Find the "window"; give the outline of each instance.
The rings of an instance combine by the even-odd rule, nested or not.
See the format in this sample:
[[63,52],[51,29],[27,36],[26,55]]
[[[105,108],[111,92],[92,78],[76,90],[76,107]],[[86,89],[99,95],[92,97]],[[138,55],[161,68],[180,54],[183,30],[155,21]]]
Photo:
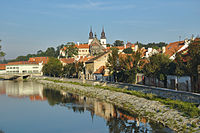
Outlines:
[[33,69],[38,69],[40,67],[33,67]]

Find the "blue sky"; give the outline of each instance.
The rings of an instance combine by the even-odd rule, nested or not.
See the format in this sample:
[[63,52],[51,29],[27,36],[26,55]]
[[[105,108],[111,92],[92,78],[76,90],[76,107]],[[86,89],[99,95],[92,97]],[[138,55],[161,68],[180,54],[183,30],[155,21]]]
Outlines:
[[55,47],[68,41],[83,42],[88,42],[88,35],[90,26],[93,26],[93,31],[97,33],[98,38],[100,35],[102,26],[104,25],[108,43],[112,43],[117,39],[125,41],[135,42],[138,41],[143,43],[154,42],[159,42],[161,41],[169,43],[178,40],[180,35],[182,39],[186,38],[190,38],[193,33],[196,37],[200,32],[200,0],[0,0],[0,36],[2,48],[6,53],[6,59],[14,58],[20,55],[25,55],[29,53],[35,53],[39,50],[45,50],[49,47]]

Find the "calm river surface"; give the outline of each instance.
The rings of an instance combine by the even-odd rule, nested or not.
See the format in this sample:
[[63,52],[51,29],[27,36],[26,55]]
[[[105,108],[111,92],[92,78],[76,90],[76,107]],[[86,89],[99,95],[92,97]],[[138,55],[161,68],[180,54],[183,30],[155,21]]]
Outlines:
[[150,124],[147,119],[143,118],[138,118],[137,116],[131,115],[127,112],[111,104],[99,101],[97,99],[85,97],[70,93],[64,93],[46,88],[43,88],[43,85],[33,82],[24,82],[4,81],[0,81],[0,133],[110,133],[134,133],[143,132],[148,133],[155,132],[159,133],[172,132],[167,128],[165,128],[160,125]]

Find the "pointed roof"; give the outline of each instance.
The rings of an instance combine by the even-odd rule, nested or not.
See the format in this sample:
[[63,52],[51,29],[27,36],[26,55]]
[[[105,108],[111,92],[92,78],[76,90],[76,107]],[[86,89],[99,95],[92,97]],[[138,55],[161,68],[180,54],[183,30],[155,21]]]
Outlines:
[[104,27],[102,27],[101,39],[106,39],[105,32],[104,31]]
[[89,39],[93,39],[93,37],[92,26],[90,28]]

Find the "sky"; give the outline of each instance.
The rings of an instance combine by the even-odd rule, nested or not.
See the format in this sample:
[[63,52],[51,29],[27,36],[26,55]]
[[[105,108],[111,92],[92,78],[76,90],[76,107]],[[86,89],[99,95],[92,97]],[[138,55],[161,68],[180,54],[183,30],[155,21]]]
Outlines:
[[122,40],[126,42],[128,41],[134,43],[138,41],[142,43],[157,42],[164,42],[168,43],[178,41],[180,35],[182,40],[186,38],[190,38],[193,33],[195,37],[200,34],[200,0],[0,0],[0,37],[2,49],[6,54],[5,59],[12,59],[18,57],[16,56],[25,55],[31,53],[36,53],[39,49],[44,51],[49,47],[57,47],[57,46],[71,41],[84,43],[88,42],[90,26],[92,26],[93,32],[97,34],[97,37],[100,37],[102,27],[104,27],[108,43],[112,44],[116,40]]

